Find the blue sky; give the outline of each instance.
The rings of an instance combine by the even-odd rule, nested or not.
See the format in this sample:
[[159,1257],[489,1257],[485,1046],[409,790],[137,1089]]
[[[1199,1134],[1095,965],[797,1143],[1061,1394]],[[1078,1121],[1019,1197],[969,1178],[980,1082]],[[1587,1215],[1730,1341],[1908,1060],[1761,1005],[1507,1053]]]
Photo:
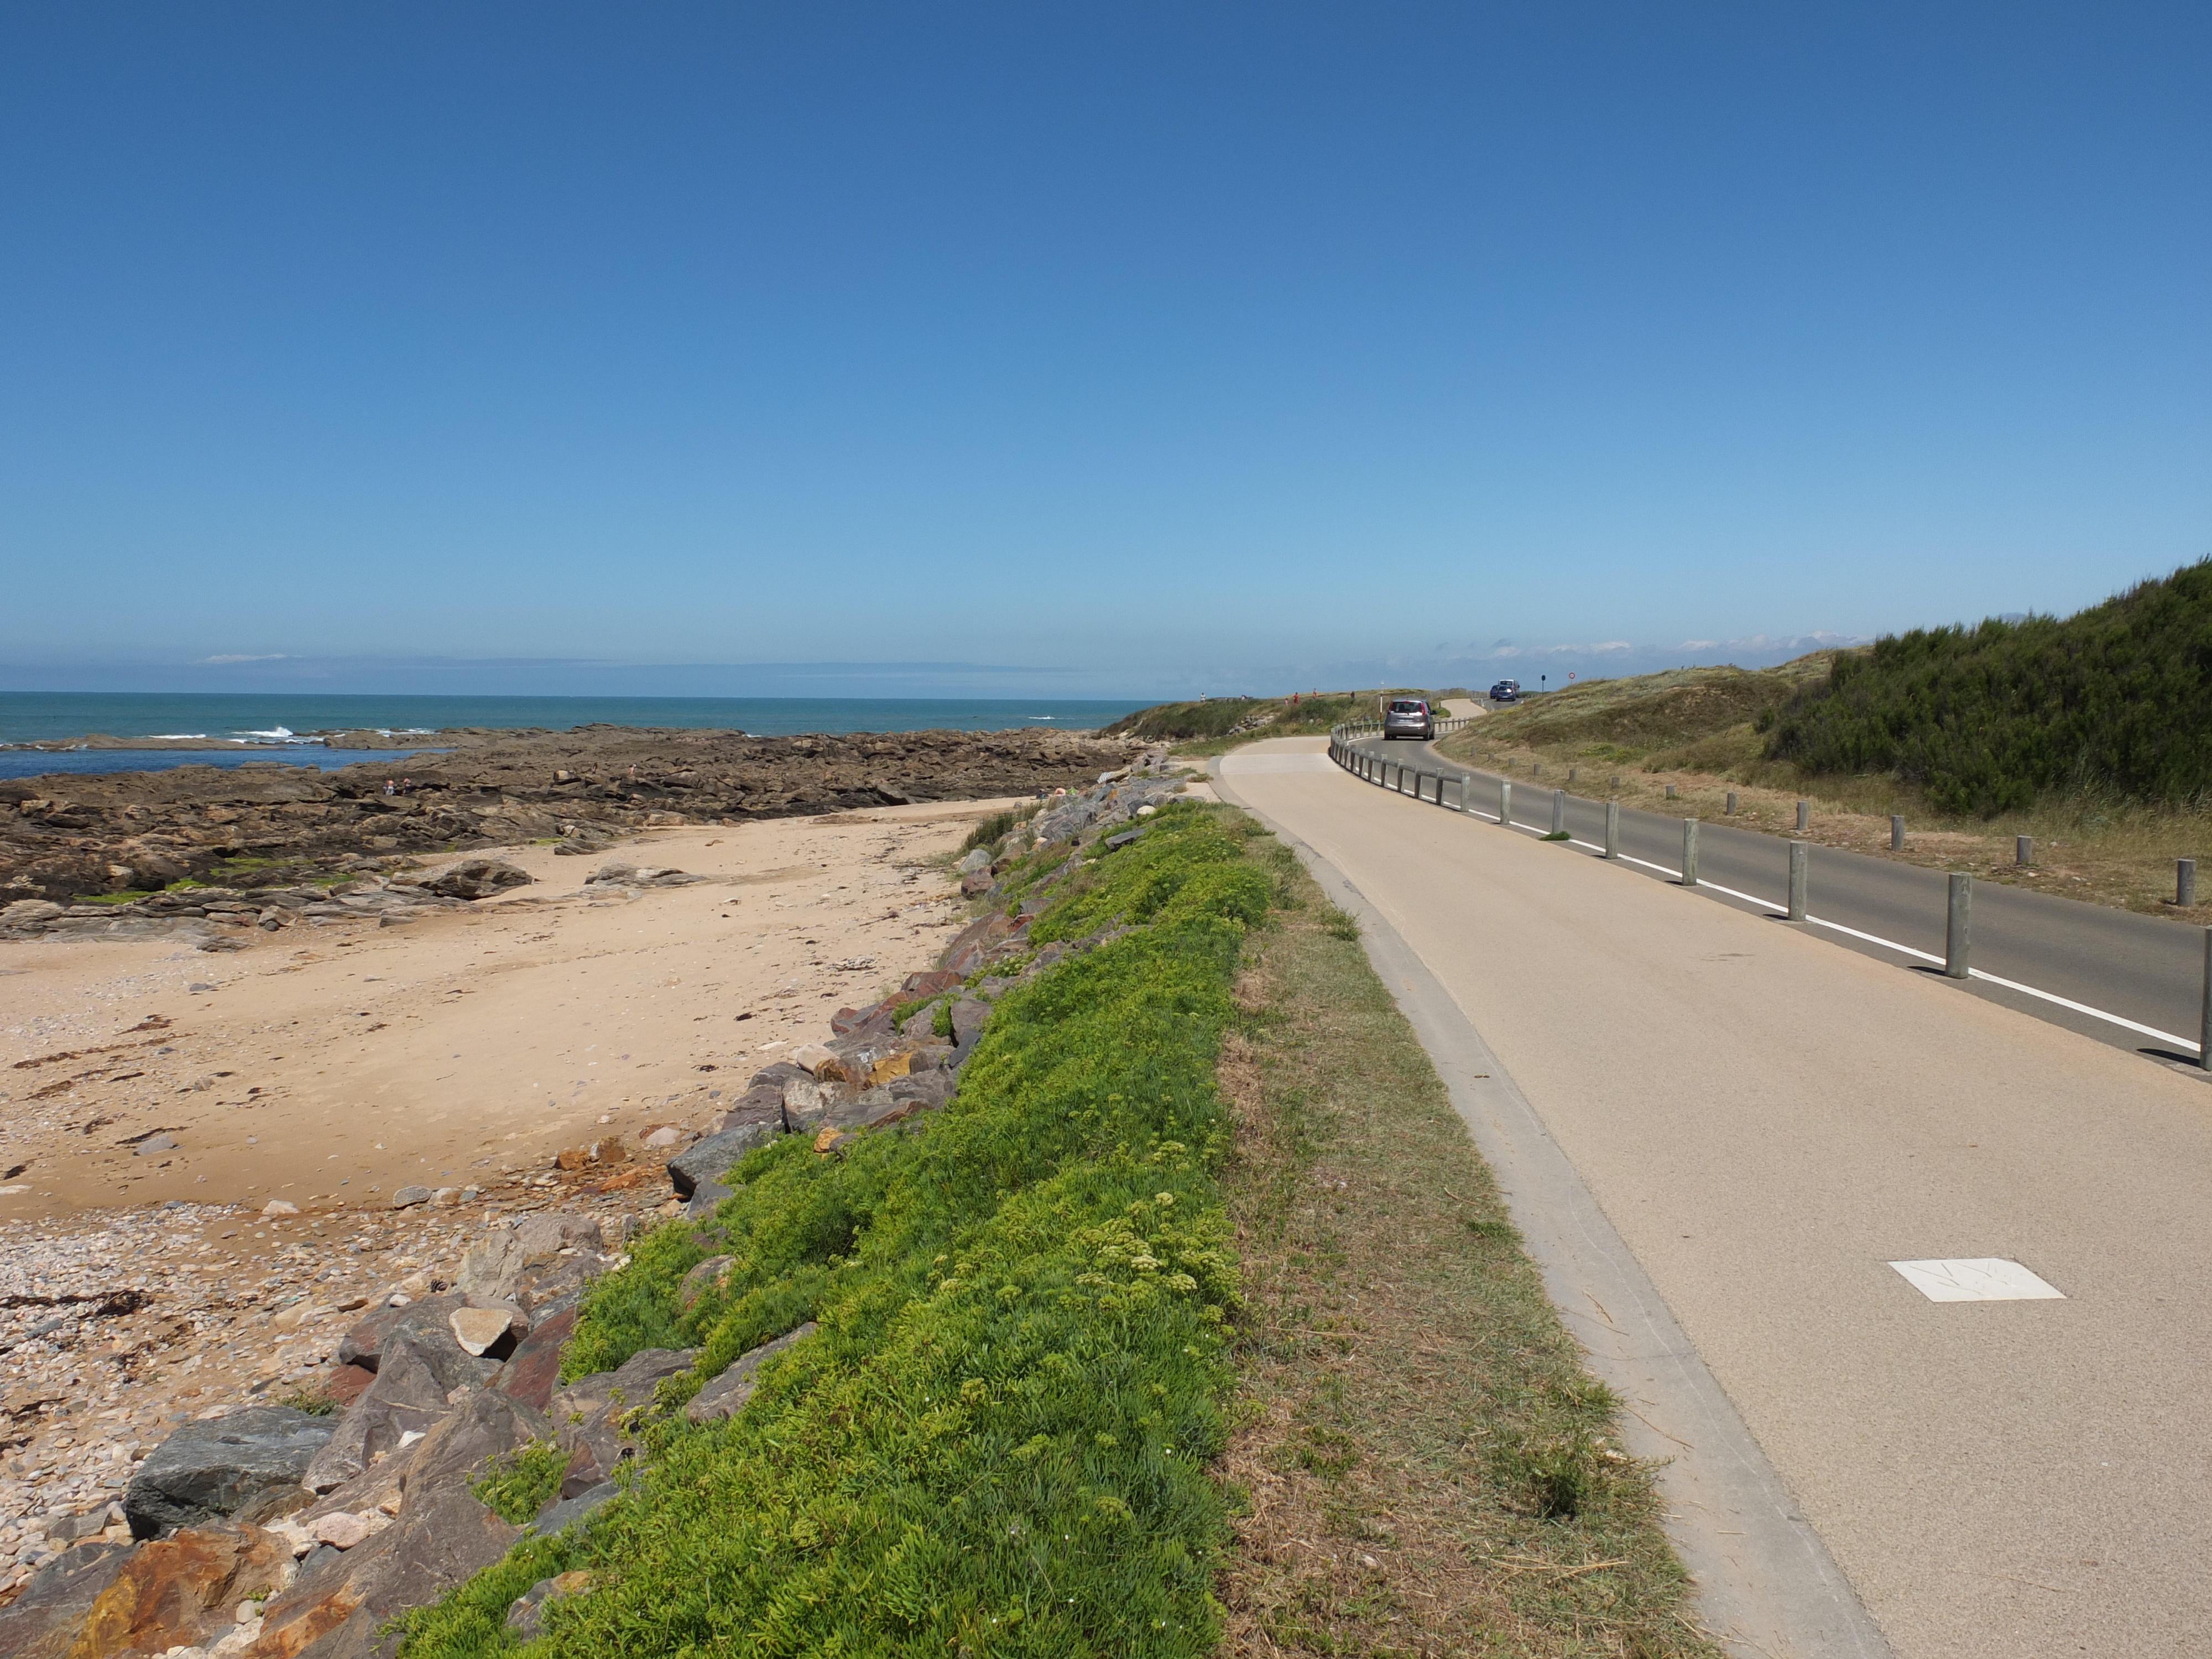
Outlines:
[[2210,12],[2179,6],[1182,5],[11,6],[0,21],[0,544],[9,601],[0,686],[221,688],[310,678],[349,689],[668,690],[931,690],[1100,696],[1775,658],[1808,639],[2083,603],[2212,551]]

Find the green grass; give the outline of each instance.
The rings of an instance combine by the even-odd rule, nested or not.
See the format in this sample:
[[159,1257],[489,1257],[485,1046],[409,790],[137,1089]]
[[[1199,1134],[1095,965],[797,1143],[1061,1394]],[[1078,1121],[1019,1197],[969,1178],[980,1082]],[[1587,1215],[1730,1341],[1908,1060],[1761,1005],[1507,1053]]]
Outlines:
[[2045,792],[2104,794],[2123,801],[2197,805],[2212,795],[2212,559],[2184,568],[2063,620],[2044,617],[1914,631],[1879,640],[1869,653],[1838,658],[1827,678],[1797,695],[1775,722],[1768,753],[1814,774],[1889,773],[1919,787],[1942,811],[1990,815],[2028,805]]
[[[1066,932],[1077,917],[1145,915],[1144,925],[1005,995],[948,1108],[823,1156],[796,1137],[751,1153],[710,1224],[663,1227],[589,1293],[564,1371],[602,1370],[645,1346],[699,1346],[696,1370],[663,1385],[660,1413],[641,1425],[651,1455],[627,1492],[557,1546],[538,1544],[409,1620],[410,1659],[500,1652],[506,1602],[547,1572],[587,1566],[599,1583],[549,1611],[544,1654],[1205,1654],[1215,1644],[1220,1615],[1211,1590],[1225,1536],[1224,1496],[1206,1472],[1225,1437],[1226,1334],[1237,1289],[1218,1175],[1230,1138],[1213,1071],[1239,955],[1273,886],[1235,814],[1186,804],[1164,808],[1143,841],[1071,878],[1039,930]],[[820,1330],[766,1367],[748,1409],[727,1422],[696,1429],[666,1409],[746,1350],[810,1317]],[[683,1274],[711,1253],[733,1258],[719,1286],[687,1310],[675,1298]]]
[[553,1442],[535,1442],[498,1457],[471,1488],[480,1502],[512,1525],[523,1525],[533,1518],[557,1495],[570,1454]]
[[109,905],[120,905],[133,902],[151,896],[154,890],[137,890],[107,893],[76,895],[70,902],[79,904]]

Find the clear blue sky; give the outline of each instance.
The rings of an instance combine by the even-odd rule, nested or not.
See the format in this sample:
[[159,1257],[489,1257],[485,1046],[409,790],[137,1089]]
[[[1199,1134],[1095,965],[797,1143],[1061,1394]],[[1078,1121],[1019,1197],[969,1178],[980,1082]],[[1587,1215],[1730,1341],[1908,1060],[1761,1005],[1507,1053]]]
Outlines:
[[4,685],[222,687],[301,674],[409,690],[417,658],[485,661],[484,684],[565,690],[569,661],[621,665],[638,690],[761,690],[760,675],[653,665],[944,663],[943,689],[1108,694],[1566,664],[1759,657],[1753,636],[1846,635],[2025,609],[2069,610],[2212,550],[2212,11],[2201,5],[10,5],[0,21],[0,554],[8,569]]

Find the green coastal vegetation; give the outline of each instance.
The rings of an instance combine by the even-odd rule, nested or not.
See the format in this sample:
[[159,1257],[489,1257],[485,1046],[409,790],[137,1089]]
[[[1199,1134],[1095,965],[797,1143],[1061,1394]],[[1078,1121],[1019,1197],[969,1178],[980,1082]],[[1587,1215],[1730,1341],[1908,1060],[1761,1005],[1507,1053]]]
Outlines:
[[[538,1650],[550,1654],[1205,1653],[1219,1631],[1211,1580],[1226,1540],[1227,1496],[1206,1470],[1224,1441],[1236,1285],[1219,1178],[1230,1134],[1212,1071],[1245,933],[1267,914],[1272,884],[1232,819],[1194,807],[1170,807],[1141,842],[1095,867],[1060,905],[1104,906],[1138,926],[1002,997],[953,1103],[932,1117],[860,1137],[835,1157],[794,1136],[750,1155],[710,1225],[676,1222],[641,1241],[631,1266],[598,1285],[564,1364],[569,1374],[606,1369],[646,1346],[702,1348],[696,1371],[671,1381],[644,1435],[651,1454],[629,1492],[574,1533],[531,1543],[410,1623],[404,1650],[414,1658],[503,1651],[507,1607],[541,1577],[592,1570],[599,1588],[551,1607]],[[763,1368],[757,1395],[736,1418],[694,1428],[672,1409],[732,1358],[808,1318],[819,1330]],[[710,1254],[732,1256],[730,1270],[690,1310],[678,1302],[679,1281]]]
[[2044,617],[1914,631],[1879,640],[1869,652],[1838,654],[1826,677],[1802,690],[1774,714],[1765,754],[1814,775],[1891,773],[1919,787],[1940,811],[1986,815],[2027,806],[2044,793],[2101,794],[2125,800],[2179,805],[2201,804],[2212,787],[2212,561],[2200,562],[2063,619]]
[[[1232,809],[1178,802],[1121,850],[1048,848],[1015,864],[1003,890],[1011,904],[1072,857],[1033,942],[1124,929],[1004,994],[948,1107],[822,1152],[795,1136],[750,1153],[710,1220],[670,1222],[587,1294],[563,1374],[600,1372],[646,1348],[697,1348],[696,1367],[666,1381],[633,1420],[644,1452],[617,1499],[556,1538],[533,1540],[403,1625],[406,1659],[454,1659],[514,1650],[506,1611],[538,1580],[582,1571],[591,1589],[549,1603],[533,1655],[1204,1655],[1255,1620],[1291,1653],[1352,1652],[1339,1638],[1395,1623],[1380,1586],[1296,1589],[1243,1542],[1255,1458],[1315,1506],[1309,1530],[1345,1555],[1389,1547],[1368,1491],[1377,1473],[1416,1455],[1454,1492],[1421,1543],[1446,1559],[1449,1594],[1404,1606],[1520,1653],[1623,1652],[1711,1654],[1683,1615],[1684,1582],[1658,1527],[1650,1468],[1612,1448],[1616,1401],[1584,1374],[1435,1074],[1360,952],[1356,926],[1323,899],[1286,847]],[[1472,1359],[1427,1397],[1395,1381],[1371,1402],[1346,1395],[1343,1363],[1397,1364],[1407,1345],[1332,1308],[1364,1277],[1427,1279],[1439,1300],[1420,1316],[1466,1335]],[[734,1418],[694,1426],[679,1407],[736,1357],[812,1320],[817,1330],[763,1364],[753,1398]],[[1399,1162],[1408,1135],[1425,1154],[1413,1188],[1382,1182],[1336,1201],[1317,1241],[1304,1194],[1331,1147],[1354,1166]],[[543,1497],[550,1459],[525,1452],[488,1472],[483,1491],[511,1514]],[[729,1262],[687,1306],[686,1275],[716,1257]]]

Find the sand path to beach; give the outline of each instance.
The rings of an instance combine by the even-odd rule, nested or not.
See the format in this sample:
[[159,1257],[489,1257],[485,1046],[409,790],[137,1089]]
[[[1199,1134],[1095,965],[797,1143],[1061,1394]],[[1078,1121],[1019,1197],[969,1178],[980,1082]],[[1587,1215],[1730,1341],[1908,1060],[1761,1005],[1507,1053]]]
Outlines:
[[[500,853],[533,875],[533,885],[397,927],[342,921],[250,934],[246,951],[204,955],[184,941],[30,941],[0,948],[0,1223],[177,1199],[209,1205],[286,1199],[316,1209],[385,1207],[400,1184],[463,1185],[547,1164],[557,1149],[616,1132],[635,1142],[653,1125],[702,1121],[785,1046],[823,1037],[837,1006],[866,1005],[932,961],[962,913],[951,878],[927,861],[957,846],[976,820],[1007,802],[982,800],[647,832],[598,857],[560,857],[548,846]],[[616,860],[710,877],[696,886],[611,891],[586,878]],[[157,1132],[178,1145],[148,1155],[133,1146]]]

